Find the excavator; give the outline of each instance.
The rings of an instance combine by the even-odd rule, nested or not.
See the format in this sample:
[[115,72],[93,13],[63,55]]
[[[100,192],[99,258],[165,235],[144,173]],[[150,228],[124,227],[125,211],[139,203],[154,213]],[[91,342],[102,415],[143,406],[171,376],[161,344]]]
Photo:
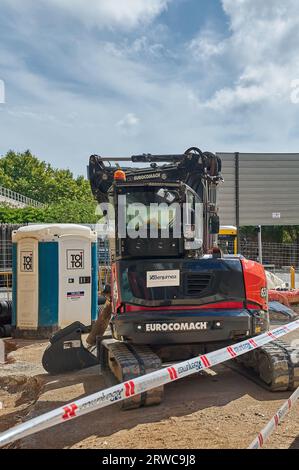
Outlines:
[[[96,356],[83,346],[81,335],[87,327],[77,322],[54,334],[43,358],[43,366],[50,374],[83,368],[100,363],[102,372],[112,374],[115,380],[123,382],[170,364],[229,345],[267,331],[269,326],[267,283],[263,266],[240,255],[224,255],[216,244],[220,225],[217,206],[217,187],[222,183],[221,160],[214,154],[192,146],[182,154],[159,155],[145,154],[124,158],[112,158],[95,155],[90,156],[88,170],[91,189],[101,208],[101,214],[108,228],[111,265],[111,294],[112,300],[111,335],[99,338]],[[238,366],[257,382],[272,391],[294,390],[299,384],[299,362],[295,359],[292,346],[277,340],[240,357]],[[122,408],[127,409],[160,403],[163,396],[163,386],[123,401]]]

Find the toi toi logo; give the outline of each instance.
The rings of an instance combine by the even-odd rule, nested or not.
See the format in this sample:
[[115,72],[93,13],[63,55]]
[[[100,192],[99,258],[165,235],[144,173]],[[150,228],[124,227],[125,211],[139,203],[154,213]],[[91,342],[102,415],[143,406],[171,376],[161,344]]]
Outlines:
[[79,250],[73,249],[75,250],[67,250],[67,269],[72,269],[70,270],[77,269],[84,269],[84,252],[83,250]]
[[4,104],[5,102],[5,86],[4,81],[0,79],[0,104]]

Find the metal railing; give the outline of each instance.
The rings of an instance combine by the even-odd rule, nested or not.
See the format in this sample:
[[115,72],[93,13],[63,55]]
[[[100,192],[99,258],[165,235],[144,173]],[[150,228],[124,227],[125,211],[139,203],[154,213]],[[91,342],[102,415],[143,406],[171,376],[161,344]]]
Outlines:
[[4,187],[0,186],[0,196],[1,196],[12,202],[22,204],[26,206],[29,206],[41,208],[45,205],[35,200],[11,190]]

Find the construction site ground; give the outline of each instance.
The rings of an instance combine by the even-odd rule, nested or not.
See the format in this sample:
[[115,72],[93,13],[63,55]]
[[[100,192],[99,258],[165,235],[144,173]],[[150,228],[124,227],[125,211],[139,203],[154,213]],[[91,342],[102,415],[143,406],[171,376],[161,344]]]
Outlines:
[[[224,365],[220,365],[212,370],[166,385],[164,400],[162,405],[121,412],[118,403],[30,436],[9,446],[13,448],[70,448],[127,449],[150,448],[176,449],[246,448],[290,394],[290,392],[271,393]],[[0,432],[33,417],[54,409],[69,402],[105,388],[111,384],[100,374],[98,368],[56,376],[47,375],[41,365],[41,358],[48,341],[13,340],[17,349],[9,354],[9,363],[0,367]],[[291,411],[266,444],[265,448],[299,449],[299,408],[298,404]],[[285,337],[288,342],[296,341],[299,348],[299,331]]]

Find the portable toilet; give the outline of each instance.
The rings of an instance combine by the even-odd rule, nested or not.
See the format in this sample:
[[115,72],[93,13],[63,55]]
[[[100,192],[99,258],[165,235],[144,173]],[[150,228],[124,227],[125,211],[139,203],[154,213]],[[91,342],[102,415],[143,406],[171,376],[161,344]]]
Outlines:
[[78,320],[88,327],[97,316],[98,265],[97,258],[97,234],[88,227],[72,224],[44,224],[22,227],[13,233],[13,303],[12,324],[15,337],[31,337],[47,338],[54,332]]

